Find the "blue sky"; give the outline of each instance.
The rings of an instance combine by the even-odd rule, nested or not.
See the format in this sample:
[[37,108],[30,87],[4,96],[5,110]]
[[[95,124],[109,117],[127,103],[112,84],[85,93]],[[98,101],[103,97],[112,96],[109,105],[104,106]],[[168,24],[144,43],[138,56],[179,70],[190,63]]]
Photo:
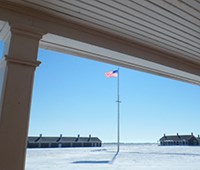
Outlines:
[[[103,75],[106,71],[115,70],[118,66],[103,63],[78,57],[40,49],[38,55],[38,60],[43,63],[37,68],[35,76],[30,120],[29,135],[37,135],[42,134],[46,136],[57,136],[61,134],[65,136],[75,136],[79,134],[82,136],[89,136],[87,135],[97,136],[104,142],[116,142],[117,138],[117,105],[116,101],[117,95],[117,78],[107,78]],[[200,134],[199,120],[200,120],[199,108],[200,88],[199,86],[186,83],[146,73],[120,67],[120,98],[122,102],[120,111],[121,117],[121,142],[156,142],[164,133],[169,134],[189,134],[192,132],[196,135]],[[0,45],[0,51],[2,54],[2,42]]]

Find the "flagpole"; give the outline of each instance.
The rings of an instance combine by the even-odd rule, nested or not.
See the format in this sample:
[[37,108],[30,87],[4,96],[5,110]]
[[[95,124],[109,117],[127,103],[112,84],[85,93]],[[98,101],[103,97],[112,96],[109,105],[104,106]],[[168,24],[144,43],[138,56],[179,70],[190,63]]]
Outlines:
[[120,90],[119,85],[119,79],[120,81],[119,77],[120,79],[119,67],[118,70],[110,71],[105,73],[105,76],[109,78],[112,77],[117,77],[117,102],[116,100],[117,104],[117,155],[120,149],[120,103],[121,103],[120,99],[119,90]]
[[117,96],[118,110],[117,119],[118,119],[117,123],[118,121],[117,126],[117,154],[119,152],[120,146],[120,97],[119,93],[120,95],[119,90],[119,80],[120,76],[119,69],[118,67],[118,72],[117,87]]

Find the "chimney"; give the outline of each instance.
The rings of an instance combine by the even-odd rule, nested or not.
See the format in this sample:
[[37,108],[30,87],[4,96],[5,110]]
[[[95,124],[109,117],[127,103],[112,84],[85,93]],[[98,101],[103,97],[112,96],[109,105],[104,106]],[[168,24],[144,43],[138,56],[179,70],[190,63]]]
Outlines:
[[192,137],[193,136],[193,132],[191,132]]
[[42,138],[42,134],[41,133],[37,139],[35,139],[35,142],[37,142]]
[[164,138],[167,139],[167,137],[164,132]]
[[177,137],[180,138],[181,138],[178,133],[177,132]]
[[90,133],[88,140],[88,143],[91,139],[91,135]]
[[79,133],[76,139],[76,142],[79,141],[80,135]]
[[200,135],[198,135],[198,138],[200,138]]
[[62,134],[60,134],[60,137],[55,141],[59,142],[60,142],[60,141],[62,138]]

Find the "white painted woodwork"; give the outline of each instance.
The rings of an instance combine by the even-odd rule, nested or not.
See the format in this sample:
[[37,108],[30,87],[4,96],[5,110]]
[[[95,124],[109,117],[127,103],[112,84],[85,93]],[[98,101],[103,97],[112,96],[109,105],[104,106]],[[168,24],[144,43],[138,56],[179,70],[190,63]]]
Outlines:
[[183,81],[200,85],[200,0],[90,0],[7,0],[5,1],[0,1],[0,39],[5,42],[4,55],[0,65],[0,161],[0,170],[24,170],[27,130],[28,132],[29,117],[32,89],[35,69],[39,64],[37,58],[38,44],[42,48],[50,49],[117,65],[163,76]]
[[[12,23],[20,23],[40,29],[52,35],[51,38],[43,39],[40,44],[40,47],[50,48],[62,52],[75,51],[74,46],[70,49],[52,37],[57,36],[63,37],[70,41],[76,41],[98,47],[114,51],[133,58],[133,60],[127,60],[122,57],[120,63],[117,58],[113,58],[108,62],[119,65],[123,62],[123,66],[129,68],[136,69],[193,83],[199,84],[198,78],[192,79],[199,76],[200,62],[200,13],[197,7],[200,5],[199,1],[192,0],[188,1],[168,0],[162,0],[158,1],[150,0],[114,0],[110,1],[98,0],[94,0],[90,1],[86,0],[67,0],[63,1],[59,0],[55,1],[33,0],[10,0],[6,2],[0,2],[1,9],[0,14],[0,19]],[[155,67],[152,70],[151,65],[143,65],[143,62],[139,63],[134,63],[134,57],[149,62],[153,62]],[[173,69],[166,73],[162,68],[166,66]],[[99,58],[95,57],[96,60],[107,62],[107,58]],[[89,57],[81,54],[80,50],[75,53],[85,57]],[[178,75],[179,71],[189,73]],[[5,23],[1,22],[0,27],[3,33],[2,25]],[[139,65],[139,67],[130,67],[130,65]],[[101,51],[106,57],[105,52]],[[174,69],[178,70],[178,72],[173,70]],[[189,77],[182,77],[186,75]]]
[[37,61],[37,53],[38,49],[39,41],[42,37],[41,32],[35,32],[31,28],[27,30],[23,27],[11,27],[11,32],[10,37],[7,38],[8,42],[7,45],[9,46],[0,64],[0,72],[1,70],[0,79],[0,92],[1,96],[0,105],[0,158],[1,162],[0,165],[0,169],[5,170],[23,170],[25,161],[27,136],[29,123],[29,118],[33,84],[35,68],[41,63]]

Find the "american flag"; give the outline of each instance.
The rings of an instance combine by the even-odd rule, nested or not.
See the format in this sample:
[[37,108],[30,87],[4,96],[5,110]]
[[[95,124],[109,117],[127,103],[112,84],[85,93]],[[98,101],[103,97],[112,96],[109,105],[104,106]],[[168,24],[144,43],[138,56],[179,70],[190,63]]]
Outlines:
[[105,73],[105,76],[109,78],[114,77],[118,77],[118,70],[113,70],[115,71],[110,71]]

